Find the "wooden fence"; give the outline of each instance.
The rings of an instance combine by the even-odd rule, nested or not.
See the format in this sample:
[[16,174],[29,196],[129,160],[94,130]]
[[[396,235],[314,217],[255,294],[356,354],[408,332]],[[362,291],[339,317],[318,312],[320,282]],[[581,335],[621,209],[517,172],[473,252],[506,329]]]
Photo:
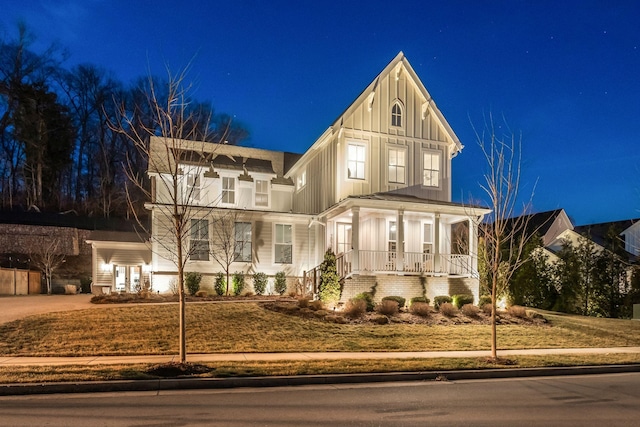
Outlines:
[[0,268],[0,295],[16,295],[39,294],[42,292],[41,279],[41,273],[37,271],[24,270],[20,269],[12,269]]

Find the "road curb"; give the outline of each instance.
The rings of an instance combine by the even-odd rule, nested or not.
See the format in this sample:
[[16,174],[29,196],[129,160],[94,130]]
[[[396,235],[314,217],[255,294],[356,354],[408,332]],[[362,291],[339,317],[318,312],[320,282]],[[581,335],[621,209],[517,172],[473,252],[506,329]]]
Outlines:
[[551,376],[607,374],[618,373],[640,372],[640,364],[606,365],[572,367],[518,368],[418,372],[346,374],[312,375],[259,377],[205,378],[182,378],[147,380],[125,380],[90,382],[19,384],[0,384],[0,396],[8,396],[67,393],[91,393],[137,391],[153,391],[219,389],[254,387],[274,387],[291,386],[372,383],[411,381],[447,381]]

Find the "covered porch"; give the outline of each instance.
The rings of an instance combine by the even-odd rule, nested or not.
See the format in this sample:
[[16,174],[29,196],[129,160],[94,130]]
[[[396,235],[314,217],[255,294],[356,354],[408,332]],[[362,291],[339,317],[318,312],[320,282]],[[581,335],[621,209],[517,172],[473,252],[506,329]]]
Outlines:
[[[477,277],[477,226],[486,209],[479,210],[452,203],[423,200],[408,196],[381,194],[371,196],[347,198],[326,212],[322,219],[326,235],[326,248],[330,248],[336,253],[339,278],[347,278],[354,275],[405,275],[459,277]],[[320,270],[310,270],[308,274],[318,277]]]

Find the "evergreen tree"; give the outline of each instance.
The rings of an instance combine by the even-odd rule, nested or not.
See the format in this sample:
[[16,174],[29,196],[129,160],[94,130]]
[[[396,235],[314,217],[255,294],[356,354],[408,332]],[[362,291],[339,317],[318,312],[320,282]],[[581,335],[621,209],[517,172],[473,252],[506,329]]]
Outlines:
[[323,263],[321,265],[321,272],[319,292],[319,296],[320,300],[327,304],[336,304],[340,298],[340,282],[337,273],[336,256],[330,247],[325,254]]

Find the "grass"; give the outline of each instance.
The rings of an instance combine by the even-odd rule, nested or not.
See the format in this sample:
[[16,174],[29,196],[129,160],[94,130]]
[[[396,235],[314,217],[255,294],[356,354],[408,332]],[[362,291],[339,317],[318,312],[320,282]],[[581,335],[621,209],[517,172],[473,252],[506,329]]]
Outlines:
[[[188,353],[355,351],[427,351],[450,350],[488,350],[490,341],[490,327],[485,325],[432,326],[413,324],[366,325],[342,325],[309,319],[304,319],[266,310],[256,303],[238,304],[188,304],[187,309],[187,349]],[[178,307],[174,304],[161,305],[141,305],[63,312],[32,316],[0,326],[0,356],[62,356],[176,354],[178,350]],[[640,321],[589,318],[544,312],[550,323],[543,326],[521,325],[498,325],[498,344],[501,349],[635,346],[640,345]]]
[[[623,364],[640,363],[640,354],[610,354],[606,355],[581,355],[519,356],[509,357],[509,365],[497,365],[481,358],[461,358],[358,360],[292,361],[258,361],[203,363],[210,371],[196,376],[203,378],[215,378],[257,376],[292,375],[345,374],[380,372],[422,372],[469,369],[521,368],[540,367],[581,366],[607,364]],[[147,373],[155,366],[148,364],[126,365],[54,366],[22,366],[0,367],[0,383],[31,383],[124,380],[153,379],[157,377]]]

